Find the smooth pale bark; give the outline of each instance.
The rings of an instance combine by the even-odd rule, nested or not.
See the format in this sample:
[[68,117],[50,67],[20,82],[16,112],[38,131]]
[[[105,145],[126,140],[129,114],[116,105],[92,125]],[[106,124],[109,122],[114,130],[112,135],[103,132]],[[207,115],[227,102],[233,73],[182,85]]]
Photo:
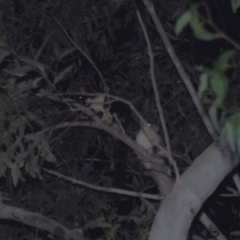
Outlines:
[[56,221],[44,216],[41,214],[32,212],[25,210],[12,206],[6,205],[1,202],[0,203],[0,219],[6,219],[15,221],[35,227],[39,229],[48,231],[49,232],[54,234],[64,240],[86,240],[83,235],[82,231],[78,228],[74,229],[69,229],[67,228],[63,225]]
[[174,184],[173,188],[162,202],[155,217],[149,237],[149,240],[168,240],[172,239],[177,240],[186,240],[187,238],[190,226],[194,217],[198,212],[205,201],[213,192],[230,171],[238,164],[240,158],[235,157],[226,150],[220,149],[216,143],[213,143],[199,156],[195,160],[191,166],[187,169],[181,177],[180,181]]

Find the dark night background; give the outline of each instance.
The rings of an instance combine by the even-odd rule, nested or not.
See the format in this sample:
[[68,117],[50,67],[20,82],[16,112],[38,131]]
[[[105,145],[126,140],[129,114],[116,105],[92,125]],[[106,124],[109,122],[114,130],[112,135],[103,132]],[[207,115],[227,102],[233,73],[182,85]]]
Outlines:
[[[94,62],[101,72],[112,94],[129,100],[148,122],[161,126],[155,105],[154,94],[149,75],[149,61],[145,39],[135,13],[133,1],[53,1],[45,1],[15,0],[13,1],[0,1],[1,16],[0,29],[0,40],[7,42],[5,47],[0,41],[0,46],[9,50],[11,54],[1,60],[1,100],[9,104],[6,111],[7,117],[1,117],[3,131],[8,132],[8,126],[17,119],[27,112],[33,113],[45,123],[43,125],[32,119],[26,122],[23,130],[24,134],[35,133],[45,127],[64,122],[76,121],[83,116],[79,112],[71,111],[67,105],[48,99],[40,98],[36,95],[41,87],[54,94],[84,103],[85,98],[81,96],[81,88],[90,93],[103,92],[102,81],[92,65],[81,52],[76,49],[62,30],[61,25],[74,41]],[[31,149],[32,155],[24,160],[17,186],[13,185],[11,169],[2,170],[0,188],[9,200],[4,203],[48,216],[70,228],[79,227],[83,229],[86,236],[95,239],[146,239],[155,213],[148,209],[158,209],[159,201],[145,200],[123,195],[98,192],[78,186],[41,172],[42,168],[48,168],[65,175],[97,186],[116,187],[127,190],[159,194],[153,182],[144,172],[136,156],[131,149],[101,130],[83,127],[76,127],[67,129],[60,129],[46,134],[47,143],[51,152],[56,157],[56,163],[45,161],[40,157],[31,165],[31,157],[40,155],[39,148]],[[188,93],[168,55],[145,7],[140,1],[136,1],[149,35],[155,58],[155,71],[158,88],[171,143],[172,150],[180,172],[184,172],[191,163],[212,142],[194,106]],[[235,49],[229,42],[223,39],[204,41],[194,38],[191,28],[186,27],[180,37],[175,36],[174,27],[178,17],[195,3],[203,3],[203,1],[177,0],[162,1],[153,1],[155,9],[172,44],[195,88],[199,85],[199,73],[195,68],[200,65],[211,69],[215,60],[227,50]],[[234,231],[239,231],[239,197],[221,197],[220,194],[227,193],[226,187],[236,188],[232,179],[233,174],[240,172],[238,167],[220,185],[216,192],[203,204],[203,209],[229,239],[240,239],[229,235]],[[206,4],[210,10],[213,22],[228,36],[238,43],[240,39],[239,29],[240,17],[239,10],[234,14],[229,1],[221,0],[207,0]],[[51,239],[46,233],[24,225],[0,219],[0,239]],[[229,80],[229,90],[226,102],[226,108],[239,110],[239,55],[237,52],[234,64],[226,73]],[[135,116],[126,104],[116,102],[112,104],[111,112],[117,114],[129,136],[134,139],[139,127]],[[7,87],[10,77],[15,79],[14,85],[28,83],[37,77],[41,78],[36,88],[23,92],[8,92]],[[205,239],[214,238],[199,222],[197,216],[193,223],[189,233],[189,239],[196,235]],[[1,151],[6,153],[21,135],[20,126],[10,133],[11,141],[1,141]],[[23,58],[35,60],[44,66],[44,72],[38,65],[28,70],[20,68],[27,65]],[[62,80],[55,84],[54,79],[68,66],[73,66]],[[35,169],[33,175],[27,169],[26,164]],[[30,151],[30,145],[25,142],[24,149]],[[43,180],[36,173],[36,169],[40,170]],[[204,7],[199,7],[200,12],[205,15]],[[12,95],[20,97],[13,101]],[[17,69],[20,73],[12,74]],[[36,57],[39,50],[41,55]]]

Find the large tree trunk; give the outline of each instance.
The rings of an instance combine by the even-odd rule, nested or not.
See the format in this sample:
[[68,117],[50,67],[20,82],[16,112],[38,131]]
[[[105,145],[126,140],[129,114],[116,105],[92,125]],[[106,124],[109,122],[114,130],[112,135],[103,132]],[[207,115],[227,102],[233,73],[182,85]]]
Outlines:
[[205,201],[214,191],[220,183],[226,176],[239,162],[239,158],[232,155],[226,148],[220,147],[217,143],[213,143],[199,156],[196,159],[190,167],[183,174],[179,182],[175,183],[173,188],[163,201],[155,217],[152,228],[150,233],[149,240],[186,240],[187,238],[190,226],[194,217],[198,212]]

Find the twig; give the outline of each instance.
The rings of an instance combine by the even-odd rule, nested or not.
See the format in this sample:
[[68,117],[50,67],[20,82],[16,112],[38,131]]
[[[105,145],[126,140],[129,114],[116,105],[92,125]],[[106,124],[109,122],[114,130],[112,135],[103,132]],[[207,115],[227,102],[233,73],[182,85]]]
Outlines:
[[[137,15],[144,34],[145,39],[147,43],[148,53],[150,61],[150,74],[154,91],[155,97],[155,99],[157,106],[162,126],[167,147],[167,155],[166,153],[164,154],[168,156],[169,162],[173,165],[176,176],[176,180],[177,182],[180,178],[179,170],[176,163],[173,159],[171,155],[171,147],[169,139],[169,137],[167,129],[166,124],[163,113],[162,106],[161,106],[159,93],[157,87],[155,75],[154,70],[154,56],[152,50],[151,43],[150,45],[150,40],[147,33],[145,26],[143,22],[139,11],[137,9],[136,11]],[[147,128],[145,128],[147,134],[148,131]],[[162,145],[160,149],[163,150]],[[150,133],[149,136],[151,136]],[[158,147],[160,147],[159,144]]]
[[149,194],[145,193],[141,193],[130,191],[119,189],[113,188],[109,188],[97,186],[72,178],[65,176],[57,172],[44,168],[43,171],[51,175],[53,175],[61,179],[65,180],[74,184],[76,184],[89,189],[101,192],[114,193],[131,196],[135,197],[139,197],[139,196],[150,199],[157,200],[162,200],[160,199],[164,198],[158,195]]
[[101,72],[93,61],[90,56],[89,56],[81,49],[79,45],[75,43],[61,23],[50,13],[44,9],[39,5],[36,2],[35,4],[46,13],[51,16],[52,19],[54,19],[54,21],[61,29],[67,38],[80,53],[87,59],[96,71],[97,72],[99,76],[102,81],[104,87],[104,91],[108,93],[109,92],[109,88],[106,84],[105,80]]
[[216,132],[201,103],[192,84],[183,67],[173,48],[173,47],[167,36],[159,19],[156,13],[152,3],[150,0],[142,0],[146,6],[147,9],[150,15],[151,16],[157,30],[164,44],[167,51],[184,83],[192,99],[207,130],[213,140],[216,140],[218,136]]
[[154,91],[156,104],[157,104],[157,108],[159,113],[160,120],[163,130],[168,152],[171,154],[171,147],[169,139],[169,135],[167,130],[166,123],[164,118],[162,106],[161,107],[159,92],[157,88],[156,80],[154,70],[154,57],[149,37],[144,24],[142,18],[138,9],[136,11],[137,16],[143,32],[147,45],[149,58],[150,60],[150,76],[152,83]]
[[6,205],[2,203],[0,203],[0,219],[5,219],[12,220],[18,222],[47,231],[51,233],[53,233],[62,239],[70,239],[70,238],[74,240],[86,240],[83,235],[82,231],[78,228],[74,229],[69,229],[56,221],[44,216],[41,214],[28,211],[12,206]]

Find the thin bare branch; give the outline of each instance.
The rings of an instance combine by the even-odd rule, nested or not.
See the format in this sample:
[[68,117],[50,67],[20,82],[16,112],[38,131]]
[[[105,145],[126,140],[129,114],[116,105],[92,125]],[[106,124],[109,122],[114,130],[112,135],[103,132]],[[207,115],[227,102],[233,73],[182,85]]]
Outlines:
[[142,197],[155,200],[162,200],[163,197],[162,197],[158,195],[149,194],[145,193],[141,193],[130,191],[120,189],[103,187],[97,186],[72,178],[65,176],[57,172],[44,168],[43,171],[51,175],[53,175],[61,179],[65,180],[74,184],[76,184],[89,189],[101,192],[111,193],[115,193],[125,195],[136,197]]
[[22,223],[34,227],[53,233],[62,239],[84,240],[86,240],[85,239],[81,230],[77,228],[75,229],[69,229],[63,225],[57,222],[56,221],[46,217],[41,214],[28,211],[13,206],[9,206],[4,204],[0,202],[0,219],[7,219]]
[[212,138],[214,140],[216,140],[218,136],[215,130],[200,101],[195,90],[180,61],[174,50],[172,45],[168,38],[158,17],[156,13],[153,5],[151,0],[143,0],[144,3],[151,17],[160,36],[170,57],[172,60],[187,89],[196,107],[209,134]]
[[109,88],[106,83],[104,78],[101,72],[94,62],[91,58],[91,57],[86,54],[76,42],[75,44],[75,42],[68,33],[66,29],[63,26],[54,16],[39,5],[40,4],[35,3],[36,5],[46,13],[51,16],[51,17],[54,21],[61,29],[67,38],[78,51],[87,59],[96,71],[98,74],[102,82],[104,89],[104,90],[107,94],[109,92]]
[[143,32],[147,45],[148,53],[150,61],[150,77],[152,82],[153,90],[154,88],[155,100],[156,102],[159,115],[161,124],[163,129],[165,141],[166,141],[167,151],[168,149],[169,154],[171,154],[171,147],[169,139],[169,136],[165,121],[162,107],[160,101],[160,97],[159,92],[157,88],[156,80],[154,70],[154,56],[153,54],[151,45],[150,40],[141,16],[139,11],[137,8],[136,13]]

